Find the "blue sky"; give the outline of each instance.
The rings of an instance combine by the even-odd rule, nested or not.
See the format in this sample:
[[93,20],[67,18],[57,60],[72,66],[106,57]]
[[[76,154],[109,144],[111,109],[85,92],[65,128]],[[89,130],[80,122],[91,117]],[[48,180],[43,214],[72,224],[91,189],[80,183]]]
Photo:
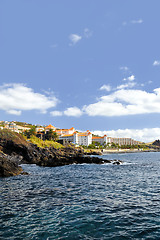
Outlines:
[[114,136],[128,136],[147,141],[158,137],[160,133],[160,83],[159,79],[160,73],[160,50],[159,46],[160,38],[159,28],[160,18],[159,12],[160,6],[160,0],[100,0],[60,0],[13,0],[0,0],[0,67],[0,119],[24,121],[36,124],[51,124],[58,127],[67,128],[74,126],[76,129],[98,131],[99,134],[108,133]]

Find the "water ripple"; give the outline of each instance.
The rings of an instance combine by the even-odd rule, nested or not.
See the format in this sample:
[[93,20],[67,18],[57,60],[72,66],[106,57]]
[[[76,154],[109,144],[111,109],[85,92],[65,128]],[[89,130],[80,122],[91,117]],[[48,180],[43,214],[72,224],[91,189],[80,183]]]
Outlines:
[[85,239],[107,239],[111,240],[124,239],[159,239],[160,233],[160,223],[159,219],[160,213],[160,187],[159,183],[160,177],[160,153],[141,153],[141,154],[109,155],[104,156],[105,159],[118,159],[123,160],[126,164],[118,166],[109,165],[75,165],[52,168],[44,168],[33,165],[23,165],[24,170],[31,174],[28,176],[22,176],[0,179],[0,239],[11,240],[18,240],[22,239],[29,240],[36,240],[66,239],[70,240]]

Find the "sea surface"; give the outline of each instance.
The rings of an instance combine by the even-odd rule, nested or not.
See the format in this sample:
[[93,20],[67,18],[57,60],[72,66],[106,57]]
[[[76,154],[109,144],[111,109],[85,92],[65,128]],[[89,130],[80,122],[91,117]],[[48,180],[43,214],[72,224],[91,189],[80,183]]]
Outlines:
[[89,240],[94,239],[107,239],[111,240],[128,239],[160,239],[160,153],[127,153],[125,154],[111,154],[102,156],[105,159],[119,159],[125,162],[121,165],[114,165],[110,164],[100,165],[91,164],[75,165],[51,168],[47,167],[39,167],[35,165],[22,165],[25,170],[31,175],[25,176],[26,175],[0,179],[0,240],[38,240],[65,239],[72,240],[85,239]]

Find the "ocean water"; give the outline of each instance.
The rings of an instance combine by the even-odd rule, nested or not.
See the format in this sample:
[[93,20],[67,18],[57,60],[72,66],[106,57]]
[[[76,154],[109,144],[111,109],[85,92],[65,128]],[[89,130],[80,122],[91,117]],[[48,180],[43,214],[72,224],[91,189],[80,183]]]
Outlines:
[[160,153],[134,153],[132,154],[112,154],[103,156],[104,159],[119,159],[125,162],[121,165],[111,165],[113,164],[98,165],[92,164],[74,165],[52,168],[47,167],[45,168],[34,165],[23,165],[24,170],[31,174],[28,176],[19,176],[0,179],[0,239],[9,240],[37,240],[66,239],[70,240],[87,239],[107,239],[111,240],[128,239],[160,239]]

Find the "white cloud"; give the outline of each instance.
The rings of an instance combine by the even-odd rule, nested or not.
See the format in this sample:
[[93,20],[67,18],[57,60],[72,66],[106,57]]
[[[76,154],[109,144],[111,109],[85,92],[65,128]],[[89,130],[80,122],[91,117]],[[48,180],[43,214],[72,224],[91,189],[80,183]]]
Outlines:
[[84,35],[86,38],[90,38],[92,35],[92,31],[87,28],[85,28],[84,31]]
[[63,112],[59,111],[53,111],[49,113],[52,114],[50,115],[54,117],[57,116],[62,116],[63,114]]
[[9,111],[5,111],[9,114],[20,116],[22,112],[17,110],[7,110]]
[[101,86],[99,90],[104,90],[109,92],[110,90],[111,92],[111,86],[109,85],[104,85],[102,86]]
[[123,81],[134,81],[135,80],[135,76],[133,75],[132,75],[128,77],[123,79]]
[[143,20],[142,19],[138,19],[136,20],[132,20],[128,22],[126,21],[122,22],[122,26],[125,26],[123,27],[128,26],[132,24],[142,24],[143,22]]
[[127,90],[123,89],[116,91],[113,93],[109,95],[103,96],[100,98],[98,102],[88,105],[83,106],[83,111],[90,116],[117,116],[132,115],[139,114],[156,113],[160,113],[160,88],[157,89],[153,90],[153,92],[149,93],[145,91],[139,90]]
[[128,77],[129,82],[130,81],[134,81],[135,80],[135,76],[134,75],[130,75],[132,76]]
[[32,110],[38,110],[42,113],[46,113],[47,109],[52,108],[50,107],[55,107],[58,101],[58,100],[55,96],[51,95],[52,96],[47,96],[43,94],[37,93],[34,92],[33,89],[27,87],[23,84],[19,84],[14,83],[16,84],[5,84],[1,86],[0,87],[0,110],[3,110],[10,114],[20,115],[21,111]]
[[90,131],[94,134],[102,136],[106,134],[107,135],[110,137],[124,137],[131,138],[138,141],[145,142],[151,142],[155,140],[160,138],[160,128],[145,128],[141,129],[122,129],[106,131],[100,131],[98,130],[94,131]]
[[136,84],[135,82],[127,82],[129,83],[119,85],[118,87],[117,85],[117,89],[121,89],[130,88],[134,87]]
[[51,116],[55,117],[56,116],[62,116],[64,115],[70,117],[79,117],[84,113],[77,107],[70,107],[68,108],[64,111],[54,111],[50,112]]
[[77,107],[68,107],[70,108],[66,108],[68,109],[64,111],[64,115],[69,116],[75,117],[79,117],[84,113]]
[[71,45],[74,45],[82,39],[82,37],[80,35],[76,34],[70,34],[69,38],[71,42]]
[[132,20],[131,23],[134,24],[139,24],[143,23],[143,20],[141,19],[137,19],[139,20]]
[[160,66],[160,61],[158,60],[156,60],[153,62],[153,66]]

